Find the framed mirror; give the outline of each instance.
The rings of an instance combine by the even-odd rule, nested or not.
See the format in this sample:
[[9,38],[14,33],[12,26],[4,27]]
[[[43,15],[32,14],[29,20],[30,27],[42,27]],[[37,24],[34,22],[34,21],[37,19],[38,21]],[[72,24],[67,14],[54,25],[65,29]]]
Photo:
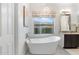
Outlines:
[[60,17],[60,31],[63,32],[70,32],[71,28],[71,14],[69,12],[65,11],[63,12],[62,13]]

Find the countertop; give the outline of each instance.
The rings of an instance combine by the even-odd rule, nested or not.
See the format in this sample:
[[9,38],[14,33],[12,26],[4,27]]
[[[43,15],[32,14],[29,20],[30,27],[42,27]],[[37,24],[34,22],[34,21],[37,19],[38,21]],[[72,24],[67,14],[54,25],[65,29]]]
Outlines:
[[63,33],[66,34],[79,34],[78,32],[71,32],[69,33]]

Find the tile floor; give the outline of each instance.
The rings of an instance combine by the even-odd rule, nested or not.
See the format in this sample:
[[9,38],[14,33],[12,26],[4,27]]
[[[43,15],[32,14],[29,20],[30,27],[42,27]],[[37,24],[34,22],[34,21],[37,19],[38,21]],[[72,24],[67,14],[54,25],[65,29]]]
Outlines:
[[[70,55],[70,53],[68,53],[65,49],[60,47],[59,45],[57,48],[56,54],[53,55]],[[33,55],[29,53],[29,51],[25,54],[28,55]]]
[[70,53],[69,53],[63,48],[59,46],[57,47],[57,51],[55,55],[70,55]]
[[79,55],[79,48],[75,49],[64,49],[72,55]]

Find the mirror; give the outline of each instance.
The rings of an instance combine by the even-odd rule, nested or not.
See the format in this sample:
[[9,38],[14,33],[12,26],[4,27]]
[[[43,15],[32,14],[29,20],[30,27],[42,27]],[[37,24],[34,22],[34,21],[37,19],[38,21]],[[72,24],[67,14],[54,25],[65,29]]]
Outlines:
[[64,11],[61,12],[60,21],[60,31],[63,32],[69,32],[71,29],[71,15],[69,11],[64,10]]

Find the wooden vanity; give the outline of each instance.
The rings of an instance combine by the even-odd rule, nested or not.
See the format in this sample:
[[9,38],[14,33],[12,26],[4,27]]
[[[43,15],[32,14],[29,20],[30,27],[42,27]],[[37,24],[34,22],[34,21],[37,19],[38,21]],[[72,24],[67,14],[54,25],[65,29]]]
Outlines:
[[64,36],[64,48],[78,48],[79,46],[79,33],[65,33]]

